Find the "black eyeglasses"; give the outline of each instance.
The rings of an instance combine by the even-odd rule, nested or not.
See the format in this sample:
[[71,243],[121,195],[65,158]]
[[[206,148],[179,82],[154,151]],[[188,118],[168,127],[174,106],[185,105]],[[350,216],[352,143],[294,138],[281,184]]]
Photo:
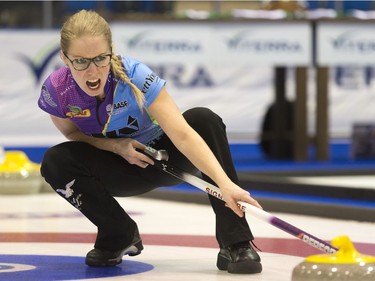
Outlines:
[[63,52],[64,56],[71,62],[73,66],[77,71],[81,71],[86,70],[90,65],[92,61],[97,67],[105,67],[109,65],[111,60],[112,54],[106,54],[97,56],[93,58],[79,58],[71,60],[67,55],[65,52]]

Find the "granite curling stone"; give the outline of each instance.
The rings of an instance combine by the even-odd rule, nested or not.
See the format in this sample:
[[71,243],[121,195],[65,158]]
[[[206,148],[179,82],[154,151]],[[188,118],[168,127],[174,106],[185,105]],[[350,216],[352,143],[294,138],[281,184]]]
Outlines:
[[40,165],[37,164],[30,161],[24,152],[14,150],[16,151],[3,151],[0,164],[0,194],[31,194],[38,193],[42,186],[42,178],[40,174]]
[[332,240],[332,245],[340,250],[331,254],[316,255],[307,257],[303,262],[299,264],[293,269],[291,281],[371,281],[375,281],[375,257],[363,255],[358,252],[350,240],[348,236],[340,236]]

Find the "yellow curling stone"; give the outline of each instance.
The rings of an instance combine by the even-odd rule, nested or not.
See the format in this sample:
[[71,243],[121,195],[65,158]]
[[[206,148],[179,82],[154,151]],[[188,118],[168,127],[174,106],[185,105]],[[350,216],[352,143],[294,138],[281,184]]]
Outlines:
[[2,161],[0,163],[0,194],[32,194],[37,193],[41,190],[42,184],[42,178],[40,174],[40,165],[30,161],[25,153],[21,151],[5,151],[3,157]]
[[375,281],[375,257],[363,255],[358,252],[350,240],[348,236],[340,236],[332,240],[332,245],[339,249],[336,253],[317,255],[307,257],[304,261],[295,267],[292,274],[292,281],[371,281]]

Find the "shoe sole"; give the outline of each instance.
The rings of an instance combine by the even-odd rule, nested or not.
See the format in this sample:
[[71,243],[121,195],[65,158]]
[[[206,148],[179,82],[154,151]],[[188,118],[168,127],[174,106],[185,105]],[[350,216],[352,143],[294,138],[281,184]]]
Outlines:
[[262,265],[260,262],[246,261],[242,261],[244,262],[229,263],[227,269],[228,273],[237,274],[253,274],[262,272]]
[[86,258],[85,262],[87,266],[98,267],[112,267],[122,263],[122,259],[124,255],[135,256],[139,255],[144,248],[141,240],[139,240],[134,244],[123,250],[116,258],[105,260],[95,260],[97,259],[92,260]]
[[258,273],[262,272],[262,265],[260,262],[252,261],[247,260],[247,261],[233,263],[224,257],[218,255],[217,264],[217,268],[220,270],[224,271],[228,271],[228,273],[237,274],[251,274]]
[[125,250],[123,255],[135,256],[139,255],[144,248],[141,240],[138,240],[135,244],[130,246],[130,247]]
[[220,270],[225,271],[229,268],[228,267],[230,261],[227,259],[223,257],[219,254],[217,260],[217,268]]

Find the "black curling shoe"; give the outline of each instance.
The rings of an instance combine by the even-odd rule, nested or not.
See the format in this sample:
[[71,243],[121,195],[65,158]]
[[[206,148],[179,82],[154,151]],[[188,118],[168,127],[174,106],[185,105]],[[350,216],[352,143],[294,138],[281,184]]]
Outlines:
[[132,242],[129,246],[124,249],[114,251],[95,249],[91,250],[86,256],[86,260],[85,261],[86,265],[94,267],[108,267],[115,266],[121,263],[123,255],[135,256],[140,254],[143,249],[142,241],[137,230],[136,234]]
[[217,266],[219,270],[226,270],[230,273],[239,274],[250,274],[259,273],[262,271],[262,267],[261,260],[258,254],[252,247],[249,242],[241,242],[225,248],[221,248],[217,260]]

